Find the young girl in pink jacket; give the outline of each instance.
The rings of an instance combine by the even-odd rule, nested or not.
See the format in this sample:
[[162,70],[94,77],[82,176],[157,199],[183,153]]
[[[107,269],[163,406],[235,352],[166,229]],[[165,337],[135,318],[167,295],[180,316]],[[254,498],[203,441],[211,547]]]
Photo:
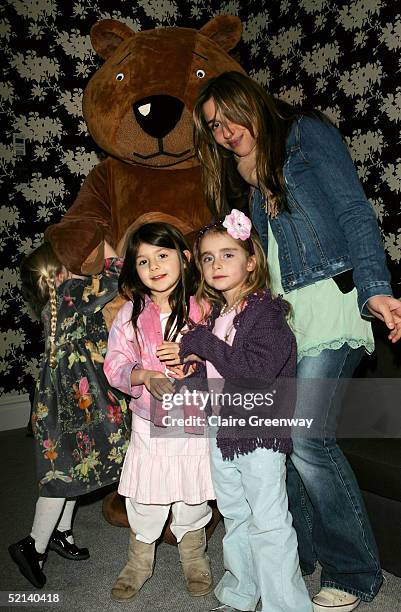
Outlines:
[[171,507],[172,513],[171,530],[176,537],[188,591],[193,596],[205,595],[213,589],[209,561],[205,551],[206,544],[205,527],[212,516],[207,500],[215,498],[210,475],[208,441],[205,436],[182,430],[181,437],[168,437],[167,427],[163,427],[165,412],[160,402],[164,395],[174,393],[173,378],[184,378],[182,366],[174,366],[181,332],[190,321],[199,321],[200,313],[190,293],[189,248],[181,233],[170,224],[150,223],[142,226],[129,237],[124,263],[119,280],[120,293],[129,300],[119,311],[110,330],[104,371],[111,385],[131,396],[130,407],[133,413],[132,433],[122,472],[118,493],[126,497],[126,507],[131,530],[128,560],[112,589],[112,598],[122,602],[133,598],[153,572],[156,540],[160,537]]

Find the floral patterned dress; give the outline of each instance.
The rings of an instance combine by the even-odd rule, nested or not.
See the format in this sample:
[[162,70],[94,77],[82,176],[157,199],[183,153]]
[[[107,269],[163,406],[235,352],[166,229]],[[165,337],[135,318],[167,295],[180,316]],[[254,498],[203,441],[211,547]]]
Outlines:
[[[48,353],[44,355],[40,378],[37,382],[32,420],[37,446],[37,465],[40,495],[47,497],[75,497],[118,481],[129,439],[129,413],[124,395],[119,391],[111,388],[103,372],[103,364],[107,346],[107,331],[101,310],[118,292],[117,282],[122,261],[113,258],[106,260],[103,274],[85,279],[74,278],[64,281],[57,290],[56,368],[50,367]],[[50,328],[50,309],[48,304],[43,311],[43,321],[47,338]]]

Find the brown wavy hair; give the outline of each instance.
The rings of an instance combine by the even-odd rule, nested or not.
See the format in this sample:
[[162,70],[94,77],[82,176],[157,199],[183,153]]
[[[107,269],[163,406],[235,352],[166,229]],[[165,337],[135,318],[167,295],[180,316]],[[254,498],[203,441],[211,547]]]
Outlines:
[[286,142],[292,123],[301,111],[295,107],[270,95],[255,81],[248,76],[238,72],[225,72],[207,81],[200,92],[193,113],[195,127],[194,132],[195,149],[202,166],[203,186],[207,203],[211,211],[218,217],[230,212],[232,208],[244,209],[248,202],[250,187],[238,173],[233,153],[216,143],[211,128],[206,122],[203,112],[203,104],[213,98],[216,109],[220,116],[247,128],[256,140],[257,153],[256,166],[258,185],[267,201],[273,199],[280,213],[286,206],[286,192],[283,171],[286,155]]
[[49,354],[49,361],[52,368],[56,367],[56,351],[55,338],[57,323],[57,310],[56,277],[65,269],[54,253],[50,243],[46,242],[25,257],[20,264],[20,276],[23,296],[36,318],[40,319],[44,307],[49,303],[50,311],[50,333],[47,338],[47,345],[46,349]]
[[[256,261],[256,265],[254,270],[250,272],[245,286],[238,295],[237,299],[241,300],[251,293],[264,290],[270,286],[269,276],[266,257],[264,251],[257,234],[252,229],[251,237],[254,253],[251,252],[251,246],[248,240],[236,240],[239,246],[246,252],[247,256],[255,255]],[[205,300],[211,306],[215,304],[223,306],[226,302],[222,293],[207,285],[203,273],[201,258],[201,246],[203,238],[211,233],[218,234],[227,234],[226,228],[221,225],[218,225],[209,229],[203,233],[199,240],[196,240],[193,251],[194,253],[194,262],[200,278],[196,294],[196,298],[202,309],[203,319],[208,314],[202,306],[202,304]]]

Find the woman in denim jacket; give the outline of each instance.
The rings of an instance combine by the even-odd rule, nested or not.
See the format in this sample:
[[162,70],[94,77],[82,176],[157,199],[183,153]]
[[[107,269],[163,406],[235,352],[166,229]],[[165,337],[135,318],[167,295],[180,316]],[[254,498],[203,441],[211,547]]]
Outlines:
[[[299,380],[296,416],[315,419],[314,436],[302,437],[293,432],[294,449],[288,467],[288,495],[299,542],[299,555],[304,573],[312,573],[318,560],[322,567],[321,590],[313,599],[314,609],[348,612],[356,608],[361,600],[371,601],[380,588],[382,577],[376,544],[354,474],[335,440],[335,427],[341,409],[339,380],[351,378],[365,351],[373,352],[374,342],[368,317],[377,316],[389,327],[389,341],[396,342],[401,336],[401,303],[393,297],[378,226],[373,210],[365,195],[347,149],[337,129],[318,112],[300,113],[287,103],[272,98],[254,81],[241,73],[229,72],[207,81],[199,96],[194,112],[196,149],[203,166],[205,193],[210,207],[218,218],[233,208],[249,206],[253,222],[267,251],[273,292],[285,295],[293,310],[292,325],[298,344],[297,376]],[[305,379],[314,379],[313,385]]]

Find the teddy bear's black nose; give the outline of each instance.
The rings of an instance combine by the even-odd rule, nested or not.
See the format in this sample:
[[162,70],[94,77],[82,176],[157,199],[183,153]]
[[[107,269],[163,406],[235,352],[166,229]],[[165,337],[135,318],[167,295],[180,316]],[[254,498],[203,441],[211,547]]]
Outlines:
[[155,138],[159,139],[163,138],[172,131],[180,119],[184,106],[183,102],[174,97],[166,95],[156,95],[144,98],[133,104],[133,109],[136,120],[143,130],[149,135]]

